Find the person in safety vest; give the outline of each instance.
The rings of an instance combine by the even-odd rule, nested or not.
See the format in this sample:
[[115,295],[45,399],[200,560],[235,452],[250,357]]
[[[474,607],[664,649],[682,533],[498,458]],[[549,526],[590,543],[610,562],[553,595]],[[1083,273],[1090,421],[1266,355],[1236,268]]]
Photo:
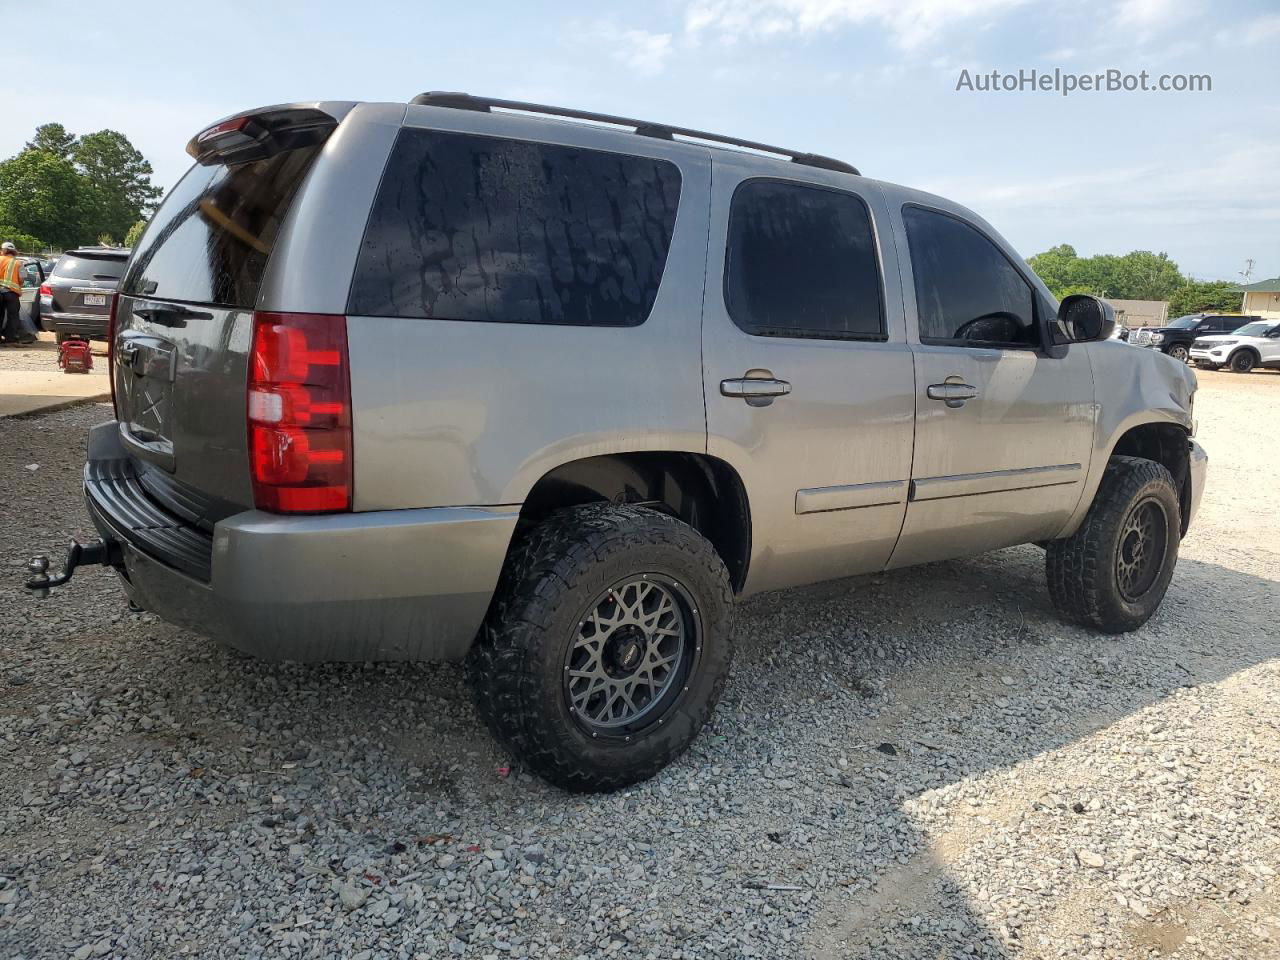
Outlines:
[[0,342],[7,344],[27,343],[36,339],[23,330],[20,318],[20,295],[22,288],[21,265],[18,259],[14,244],[7,241],[0,245]]

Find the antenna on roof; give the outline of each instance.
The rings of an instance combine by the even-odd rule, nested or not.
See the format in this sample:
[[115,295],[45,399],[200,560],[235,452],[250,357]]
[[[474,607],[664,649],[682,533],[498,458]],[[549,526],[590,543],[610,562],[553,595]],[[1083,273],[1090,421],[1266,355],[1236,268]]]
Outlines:
[[492,108],[588,121],[633,128],[634,134],[673,141],[674,136],[739,147],[783,156],[798,164],[835,171],[860,175],[858,169],[845,162],[821,155],[797,151],[752,141],[692,129],[573,109],[516,101],[477,97],[457,92],[431,91],[419,95],[410,100],[412,104],[485,112],[492,112]]

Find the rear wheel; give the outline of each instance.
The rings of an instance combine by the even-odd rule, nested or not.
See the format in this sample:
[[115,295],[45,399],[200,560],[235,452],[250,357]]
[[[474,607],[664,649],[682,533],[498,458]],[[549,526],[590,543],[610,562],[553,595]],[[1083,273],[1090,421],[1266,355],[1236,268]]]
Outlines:
[[1169,348],[1167,352],[1170,357],[1181,362],[1187,362],[1189,358],[1189,351],[1188,347],[1182,344],[1175,344]]
[[467,663],[478,711],[496,737],[533,770],[556,786],[575,791],[611,791],[650,777],[682,753],[706,722],[726,682],[731,655],[732,592],[726,568],[710,543],[681,521],[645,507],[593,504],[556,512],[513,547],[481,635]]
[[1079,530],[1069,538],[1051,542],[1046,555],[1046,572],[1051,600],[1062,619],[1111,633],[1133,631],[1147,621],[1162,601],[1176,565],[1181,525],[1179,500],[1172,476],[1163,465],[1146,459],[1112,456],[1093,502]]
[[1252,371],[1256,365],[1258,357],[1250,350],[1245,349],[1237,351],[1231,358],[1229,362],[1231,371],[1239,373],[1248,373]]

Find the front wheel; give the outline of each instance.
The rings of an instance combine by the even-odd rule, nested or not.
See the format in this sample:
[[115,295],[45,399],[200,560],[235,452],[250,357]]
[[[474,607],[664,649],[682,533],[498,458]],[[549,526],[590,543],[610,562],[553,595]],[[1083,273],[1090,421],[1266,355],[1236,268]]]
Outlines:
[[1180,344],[1175,344],[1169,348],[1167,352],[1170,357],[1180,362],[1186,363],[1189,358],[1189,350],[1187,346]]
[[1245,349],[1239,351],[1230,358],[1230,367],[1233,372],[1242,373],[1248,373],[1253,370],[1257,362],[1257,356],[1250,350]]
[[650,509],[625,505],[593,504],[559,511],[524,535],[511,551],[482,632],[467,664],[478,710],[494,735],[534,771],[556,786],[575,791],[612,791],[651,777],[685,751],[710,716],[726,682],[731,656],[732,591],[727,570],[710,543],[684,522]]
[[1164,466],[1151,460],[1116,455],[1110,460],[1094,500],[1080,528],[1071,537],[1051,542],[1046,555],[1046,573],[1052,603],[1063,620],[1111,633],[1134,631],[1152,616],[1165,595],[1176,564],[1181,526],[1179,500],[1172,476]]

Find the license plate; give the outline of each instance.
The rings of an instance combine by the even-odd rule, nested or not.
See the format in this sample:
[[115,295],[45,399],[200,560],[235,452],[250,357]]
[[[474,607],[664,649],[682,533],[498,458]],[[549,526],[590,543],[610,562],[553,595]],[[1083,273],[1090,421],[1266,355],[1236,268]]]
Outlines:
[[89,306],[105,306],[107,301],[106,294],[85,294],[83,300],[84,305]]

